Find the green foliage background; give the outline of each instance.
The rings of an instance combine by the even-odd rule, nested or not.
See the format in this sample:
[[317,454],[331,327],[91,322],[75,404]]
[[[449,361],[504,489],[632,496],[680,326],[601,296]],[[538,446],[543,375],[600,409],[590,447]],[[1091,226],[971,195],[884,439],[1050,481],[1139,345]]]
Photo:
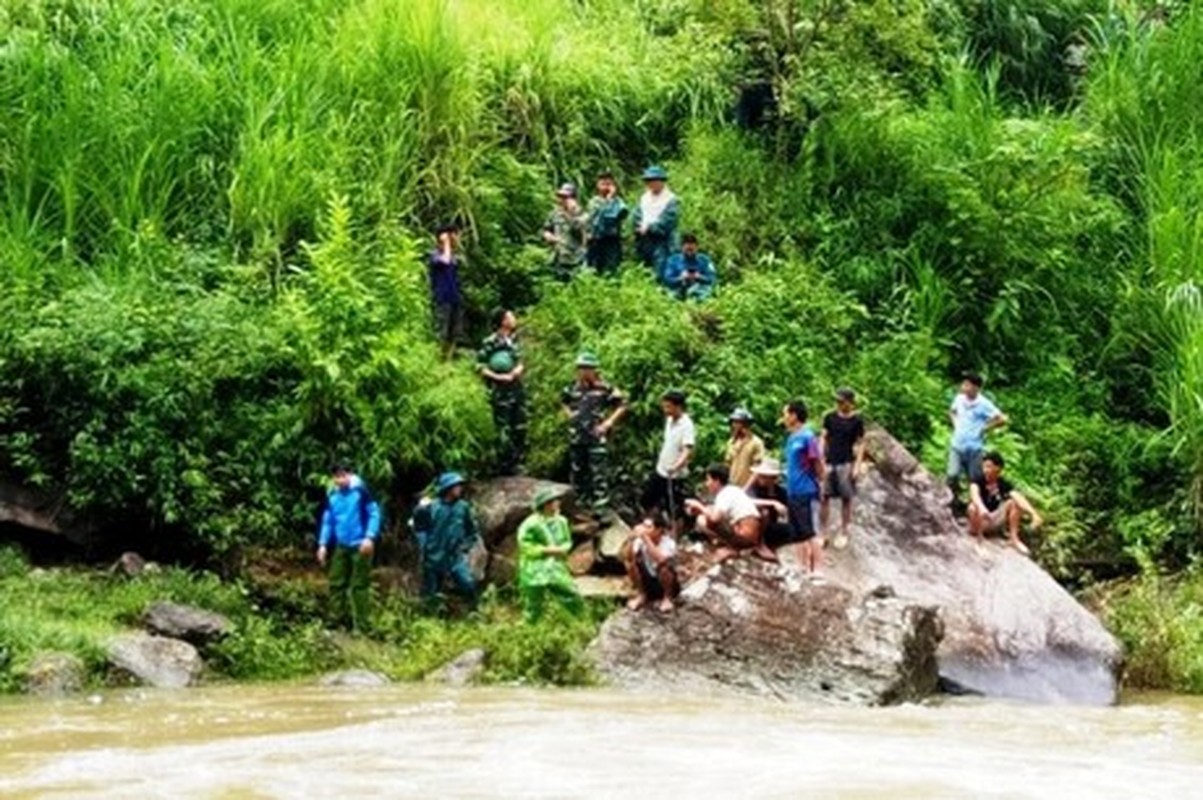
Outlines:
[[[821,408],[836,384],[855,385],[868,413],[939,467],[947,438],[943,414],[960,370],[978,369],[1014,422],[998,439],[1018,478],[1050,513],[1039,558],[1066,578],[1187,564],[1197,552],[1203,479],[1203,329],[1198,286],[1203,225],[1203,125],[1199,114],[1203,13],[1184,3],[1089,0],[355,0],[13,0],[0,9],[0,416],[0,470],[10,479],[65,492],[70,504],[102,521],[112,544],[141,529],[167,544],[211,549],[305,540],[325,465],[348,457],[393,502],[448,464],[488,475],[494,445],[486,400],[467,359],[440,364],[431,335],[422,255],[437,220],[464,220],[472,333],[483,336],[491,307],[517,305],[527,323],[534,471],[551,476],[561,469],[563,443],[555,406],[577,348],[596,348],[610,378],[634,398],[634,412],[616,440],[619,471],[642,476],[656,444],[658,392],[673,384],[691,392],[705,458],[718,454],[725,414],[736,402],[752,406],[769,437],[781,401],[799,395]],[[554,184],[612,166],[631,196],[647,162],[667,164],[691,227],[722,266],[721,292],[705,306],[673,304],[635,267],[615,279],[550,283],[536,238]],[[778,101],[752,126],[746,100],[767,86]]]

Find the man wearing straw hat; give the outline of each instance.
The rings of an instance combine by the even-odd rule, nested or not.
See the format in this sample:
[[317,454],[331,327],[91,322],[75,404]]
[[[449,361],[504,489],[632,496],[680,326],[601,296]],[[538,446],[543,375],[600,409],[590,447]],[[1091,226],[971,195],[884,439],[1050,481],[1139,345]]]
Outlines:
[[775,459],[766,458],[752,469],[752,480],[745,490],[760,512],[764,542],[771,548],[775,549],[796,541],[793,528],[789,523],[788,496],[780,481],[782,473],[779,462]]
[[526,622],[536,622],[541,619],[550,599],[574,615],[583,610],[583,603],[566,562],[572,547],[571,531],[568,521],[559,511],[563,491],[551,486],[543,486],[535,492],[532,504],[533,512],[520,525],[517,535],[519,560],[518,583]]
[[636,253],[643,264],[651,268],[656,279],[662,282],[665,263],[670,255],[679,249],[677,238],[680,213],[680,204],[676,195],[667,188],[668,174],[662,167],[654,165],[648,167],[642,175],[646,190],[642,195],[633,215]]

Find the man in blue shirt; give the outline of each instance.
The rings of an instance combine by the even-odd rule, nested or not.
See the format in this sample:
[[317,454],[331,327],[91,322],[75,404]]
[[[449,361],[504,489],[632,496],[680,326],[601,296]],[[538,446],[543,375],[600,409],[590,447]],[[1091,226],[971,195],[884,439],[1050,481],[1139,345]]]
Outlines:
[[709,256],[699,252],[697,236],[692,233],[686,233],[682,238],[682,251],[669,256],[665,264],[662,280],[665,285],[679,300],[704,300],[709,298],[714,291],[717,281],[717,273]]
[[949,414],[954,429],[950,449],[947,473],[947,483],[952,493],[954,510],[961,508],[959,496],[959,480],[962,474],[967,475],[971,483],[982,477],[982,458],[985,448],[985,437],[989,431],[1006,424],[1007,418],[981,391],[984,381],[980,375],[969,373],[962,380],[960,391],[951,404]]
[[332,468],[333,487],[329,490],[321,516],[317,538],[317,561],[324,566],[329,564],[329,585],[331,613],[335,624],[360,631],[367,630],[372,562],[376,544],[380,537],[381,518],[380,509],[364,482],[345,465],[339,464]]
[[803,572],[817,573],[821,561],[823,543],[818,534],[818,509],[821,485],[825,477],[825,468],[819,443],[819,439],[807,423],[808,410],[804,401],[796,400],[784,405],[781,421],[788,433],[783,456],[788,501],[789,521],[796,546],[796,558]]
[[428,254],[427,263],[432,299],[432,308],[436,335],[442,346],[444,360],[453,356],[456,342],[463,336],[464,324],[463,296],[459,273],[460,258],[457,252],[459,241],[459,226],[454,223],[446,223],[437,228],[437,247]]

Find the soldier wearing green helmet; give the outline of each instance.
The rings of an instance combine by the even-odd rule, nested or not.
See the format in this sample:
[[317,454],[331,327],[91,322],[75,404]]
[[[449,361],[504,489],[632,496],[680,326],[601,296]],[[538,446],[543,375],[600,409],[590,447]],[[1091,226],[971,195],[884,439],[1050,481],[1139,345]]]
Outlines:
[[570,461],[571,481],[580,507],[591,509],[595,515],[602,516],[608,511],[609,502],[607,437],[612,428],[626,414],[627,406],[622,393],[601,379],[599,373],[600,363],[596,355],[588,351],[580,353],[575,363],[578,378],[562,392],[561,401],[570,425]]
[[520,524],[517,536],[519,556],[518,583],[526,622],[535,622],[542,618],[550,599],[574,614],[581,613],[583,603],[566,563],[572,547],[571,531],[567,520],[560,512],[560,501],[564,493],[551,485],[536,490],[532,504],[533,513]]
[[487,383],[495,427],[501,439],[501,474],[512,475],[520,471],[525,456],[527,424],[526,398],[522,379],[525,367],[516,337],[517,319],[511,310],[501,310],[495,313],[495,331],[484,340],[477,354],[478,369]]

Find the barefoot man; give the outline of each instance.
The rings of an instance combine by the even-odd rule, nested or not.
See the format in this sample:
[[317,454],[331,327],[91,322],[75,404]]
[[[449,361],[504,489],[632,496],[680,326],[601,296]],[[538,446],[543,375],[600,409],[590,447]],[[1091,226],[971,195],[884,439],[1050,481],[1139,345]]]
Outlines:
[[712,464],[706,471],[705,487],[713,499],[713,505],[706,505],[695,499],[686,500],[686,512],[697,516],[697,529],[717,546],[718,561],[724,561],[739,555],[741,551],[750,551],[756,556],[766,561],[775,562],[778,558],[763,542],[759,509],[742,488],[730,485],[728,468],[722,464]]
[[634,528],[632,544],[626,556],[626,571],[637,593],[626,605],[632,611],[639,610],[651,600],[658,600],[658,610],[666,613],[673,610],[673,601],[679,591],[679,583],[675,568],[676,545],[674,540],[666,534],[668,520],[662,512],[656,511],[650,514]]
[[1030,517],[1032,530],[1040,529],[1043,521],[1041,516],[1024,496],[1013,487],[1001,474],[1005,466],[1004,458],[997,452],[989,452],[982,459],[982,475],[970,485],[971,502],[968,511],[970,532],[980,548],[986,533],[1006,530],[1010,546],[1025,556],[1031,552],[1018,536],[1024,514]]

